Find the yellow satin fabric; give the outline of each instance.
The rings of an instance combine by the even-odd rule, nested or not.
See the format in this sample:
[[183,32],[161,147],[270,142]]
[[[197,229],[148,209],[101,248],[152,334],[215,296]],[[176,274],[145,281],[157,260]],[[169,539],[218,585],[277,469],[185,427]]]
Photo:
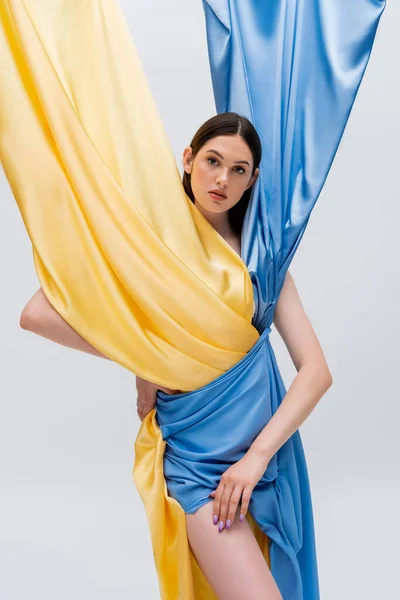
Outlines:
[[186,197],[172,152],[123,16],[115,0],[82,1],[78,0],[44,2],[40,0],[8,0],[1,2],[1,159],[33,245],[37,272],[45,293],[56,310],[87,340],[111,358],[137,374],[167,387],[187,391],[208,383],[235,364],[256,342],[259,334],[252,325],[252,284],[245,264]]
[[[42,287],[52,306],[79,334],[107,356],[138,375],[163,386],[188,392],[208,383],[239,362],[260,336],[252,325],[253,297],[251,280],[245,263],[212,227],[185,194],[175,161],[128,29],[117,0],[51,0],[2,0],[0,7],[0,158],[32,243],[36,270]],[[166,492],[162,469],[163,442],[152,412],[142,424],[136,443],[134,478],[148,515],[163,599],[214,597],[189,555],[183,510]]]

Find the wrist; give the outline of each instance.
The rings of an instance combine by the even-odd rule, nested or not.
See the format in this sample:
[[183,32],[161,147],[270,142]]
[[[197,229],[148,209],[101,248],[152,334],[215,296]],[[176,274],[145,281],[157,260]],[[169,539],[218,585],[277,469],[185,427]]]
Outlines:
[[252,456],[256,457],[260,460],[264,461],[264,462],[267,467],[273,455],[269,449],[265,447],[264,447],[259,443],[256,441],[254,442],[253,442],[248,451],[248,454]]

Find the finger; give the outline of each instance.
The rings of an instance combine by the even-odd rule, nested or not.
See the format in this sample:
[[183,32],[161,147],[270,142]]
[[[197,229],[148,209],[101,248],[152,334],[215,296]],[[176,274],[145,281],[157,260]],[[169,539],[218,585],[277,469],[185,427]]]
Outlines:
[[240,520],[241,521],[243,521],[245,517],[248,510],[249,503],[252,491],[252,487],[246,486],[242,493],[241,509]]
[[142,419],[149,413],[152,408],[153,408],[154,404],[149,397],[143,394],[138,394],[137,401],[137,407],[138,413]]
[[233,485],[225,485],[224,490],[222,494],[220,502],[219,519],[218,531],[222,531],[224,529],[228,515],[230,500],[233,490]]
[[150,412],[152,410],[147,407],[143,407],[141,411],[140,412],[140,419],[143,421],[147,416]]
[[[213,507],[214,508],[213,513],[213,524],[216,525],[218,524],[218,516],[215,512],[215,501]],[[209,494],[209,497],[212,497],[214,500],[215,496],[216,490],[215,490]]]
[[229,507],[226,523],[226,528],[229,529],[234,520],[239,502],[242,495],[243,489],[243,485],[237,484],[234,488],[230,498]]
[[143,419],[145,415],[145,403],[142,398],[138,398],[137,405],[137,411],[140,419],[143,420]]
[[169,388],[160,386],[158,389],[166,393],[166,394],[170,394],[170,395],[175,393],[175,391]]
[[218,524],[219,520],[219,517],[221,500],[222,492],[223,494],[224,485],[221,481],[217,488],[213,493],[214,493],[214,503],[213,520],[214,524]]
[[138,398],[137,405],[137,409],[138,413],[142,413],[141,412],[143,409],[143,402],[141,402]]

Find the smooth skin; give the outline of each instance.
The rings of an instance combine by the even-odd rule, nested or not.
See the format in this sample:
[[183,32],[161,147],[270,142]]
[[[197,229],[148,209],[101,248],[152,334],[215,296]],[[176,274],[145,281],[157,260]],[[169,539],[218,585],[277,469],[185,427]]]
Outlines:
[[[280,406],[271,419],[253,442],[244,457],[225,471],[210,501],[194,513],[186,515],[189,542],[196,559],[220,600],[283,600],[245,517],[252,491],[275,453],[303,423],[332,384],[332,377],[319,341],[303,307],[292,276],[288,271],[275,308],[274,323],[286,346],[296,368],[297,373]],[[259,173],[257,168],[253,174],[253,159],[249,147],[240,135],[232,136],[220,136],[206,142],[194,158],[190,147],[185,148],[183,155],[183,168],[189,173],[196,206],[231,247],[240,254],[240,238],[230,227],[227,211],[240,200],[245,190],[253,185]],[[40,288],[22,311],[20,322],[21,327],[63,345],[101,357],[107,358],[79,335],[54,309]],[[142,420],[152,410],[156,402],[157,388],[169,393],[179,392],[136,377],[138,417]],[[218,189],[226,196],[219,201],[209,194],[210,189]]]

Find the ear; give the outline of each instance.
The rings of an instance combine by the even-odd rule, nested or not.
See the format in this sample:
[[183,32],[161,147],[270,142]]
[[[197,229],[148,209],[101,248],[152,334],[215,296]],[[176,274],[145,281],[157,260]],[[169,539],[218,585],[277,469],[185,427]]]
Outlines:
[[190,146],[184,149],[183,154],[182,164],[184,169],[186,173],[190,174],[192,169],[193,158],[193,154],[192,149]]
[[247,190],[248,189],[254,184],[258,177],[259,173],[259,168],[256,168],[255,172],[250,181],[246,187],[245,189]]

